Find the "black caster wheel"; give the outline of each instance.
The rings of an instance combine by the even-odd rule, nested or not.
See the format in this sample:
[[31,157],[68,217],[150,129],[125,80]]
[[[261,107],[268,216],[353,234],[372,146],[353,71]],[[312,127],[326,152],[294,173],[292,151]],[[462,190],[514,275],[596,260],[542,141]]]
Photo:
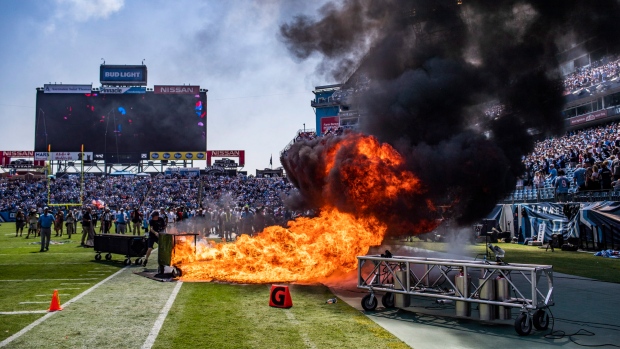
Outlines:
[[544,310],[540,309],[534,313],[533,318],[533,323],[534,327],[538,330],[544,330],[548,329],[549,323],[549,317]]
[[393,308],[395,305],[395,297],[394,293],[388,292],[382,296],[382,305],[387,309]]
[[136,259],[134,263],[135,265],[139,265],[142,264],[142,260],[143,259],[140,258]]
[[375,296],[371,294],[368,294],[362,298],[362,300],[361,304],[364,310],[368,311],[372,311],[375,310],[378,304],[377,300]]
[[521,313],[517,318],[515,321],[515,329],[517,333],[521,336],[525,336],[530,334],[532,329],[532,322],[530,318],[527,313]]
[[182,276],[182,272],[179,268],[175,267],[174,266],[172,273],[173,277],[177,278],[178,277]]
[[100,261],[102,257],[101,254],[96,254],[95,256],[95,260]]
[[109,261],[110,260],[112,259],[112,255],[109,253],[105,255],[105,259]]
[[129,265],[131,264],[131,260],[128,258],[124,260],[124,265]]

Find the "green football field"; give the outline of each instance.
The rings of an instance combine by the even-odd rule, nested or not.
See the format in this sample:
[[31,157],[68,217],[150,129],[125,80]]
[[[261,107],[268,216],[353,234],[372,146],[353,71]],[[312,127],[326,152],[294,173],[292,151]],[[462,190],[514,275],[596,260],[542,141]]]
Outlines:
[[[122,256],[116,255],[109,261],[96,261],[94,250],[80,247],[80,236],[75,235],[70,239],[53,237],[49,252],[40,252],[39,239],[15,237],[14,223],[3,223],[0,227],[0,294],[0,347],[13,348],[298,348],[408,348],[405,344],[361,313],[343,302],[328,305],[325,301],[335,295],[324,285],[289,285],[293,304],[291,309],[283,309],[268,307],[270,285],[236,285],[217,283],[196,283],[158,282],[136,274],[145,269],[136,265],[124,266]],[[54,289],[58,290],[62,311],[48,312]],[[147,269],[155,269],[156,258],[151,258]]]

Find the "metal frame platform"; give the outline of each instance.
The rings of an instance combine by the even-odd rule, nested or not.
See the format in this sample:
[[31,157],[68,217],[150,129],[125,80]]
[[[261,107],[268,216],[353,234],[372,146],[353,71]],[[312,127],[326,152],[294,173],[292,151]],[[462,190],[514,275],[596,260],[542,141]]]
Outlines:
[[[554,304],[553,295],[553,270],[551,265],[507,264],[498,258],[495,262],[484,260],[459,260],[379,255],[358,256],[358,288],[370,291],[362,300],[362,307],[366,310],[374,310],[378,304],[374,293],[386,292],[381,301],[386,308],[393,307],[404,308],[409,301],[409,296],[415,296],[432,298],[440,302],[456,302],[457,316],[469,316],[467,310],[471,303],[478,303],[481,310],[485,308],[485,314],[492,314],[482,320],[494,320],[493,312],[506,311],[510,313],[511,308],[518,308],[520,313],[515,322],[515,329],[519,335],[528,335],[531,331],[531,325],[540,330],[547,329],[549,319],[544,309]],[[503,297],[495,297],[496,291],[500,282],[504,285]],[[474,275],[478,275],[478,284],[473,283]]]

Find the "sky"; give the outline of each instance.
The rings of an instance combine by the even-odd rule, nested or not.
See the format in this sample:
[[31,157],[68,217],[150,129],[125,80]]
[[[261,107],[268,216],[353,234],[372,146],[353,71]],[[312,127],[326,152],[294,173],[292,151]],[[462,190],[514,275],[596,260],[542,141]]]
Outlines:
[[314,16],[324,1],[248,0],[243,1],[227,0],[57,0],[48,1],[26,0],[0,1],[0,126],[0,150],[34,150],[36,88],[48,83],[89,84],[99,88],[99,64],[140,65],[143,61],[148,69],[148,88],[157,85],[198,85],[208,90],[207,150],[246,150],[245,171],[253,175],[256,169],[270,168],[269,161],[273,155],[273,169],[280,167],[279,153],[293,138],[300,128],[315,128],[315,116],[310,104],[314,87],[336,82],[317,73],[318,56],[301,62],[288,52],[279,35],[279,26],[300,14]]

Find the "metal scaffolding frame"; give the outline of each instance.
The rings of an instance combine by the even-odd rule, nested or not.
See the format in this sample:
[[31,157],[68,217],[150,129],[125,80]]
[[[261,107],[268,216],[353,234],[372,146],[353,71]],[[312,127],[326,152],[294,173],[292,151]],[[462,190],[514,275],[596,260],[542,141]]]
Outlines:
[[[520,313],[515,322],[515,330],[521,335],[530,334],[532,321],[536,329],[545,329],[548,325],[548,315],[544,312],[545,308],[554,305],[553,294],[553,268],[549,265],[507,264],[499,259],[495,262],[484,260],[477,261],[395,256],[373,255],[371,256],[358,256],[358,276],[357,287],[371,292],[362,299],[362,307],[367,310],[373,310],[378,305],[374,294],[386,292],[382,299],[383,305],[387,307],[407,307],[409,296],[417,296],[457,303],[457,316],[470,316],[458,313],[458,307],[475,303],[484,305],[501,309],[517,308]],[[495,293],[498,281],[502,280],[510,294],[506,297],[488,296]],[[477,285],[471,281],[477,279],[471,275],[479,275]],[[489,288],[494,291],[488,293]],[[369,262],[373,269],[368,267]]]

